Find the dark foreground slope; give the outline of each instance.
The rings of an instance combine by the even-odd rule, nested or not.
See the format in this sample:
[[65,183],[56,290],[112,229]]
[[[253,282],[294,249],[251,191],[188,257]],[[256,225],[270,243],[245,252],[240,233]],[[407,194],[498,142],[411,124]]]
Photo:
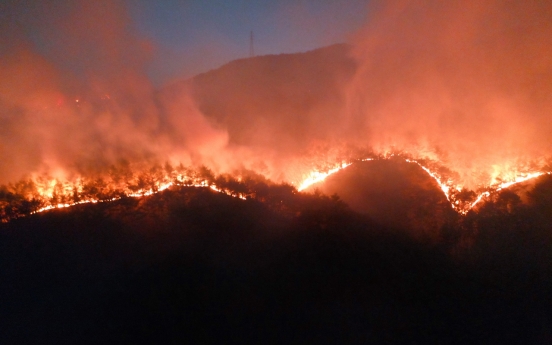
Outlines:
[[[498,200],[480,213],[441,228],[444,238],[440,245],[421,244],[397,230],[391,231],[351,211],[338,198],[298,194],[286,186],[274,187],[265,202],[236,199],[204,189],[185,188],[163,192],[148,198],[123,200],[113,203],[81,206],[15,220],[0,227],[0,304],[0,343],[198,343],[335,343],[440,343],[455,344],[478,343],[547,343],[552,330],[550,233],[545,230],[550,224],[550,180],[545,180],[533,192],[534,204],[516,213],[507,213]],[[532,216],[527,226],[521,221]]]

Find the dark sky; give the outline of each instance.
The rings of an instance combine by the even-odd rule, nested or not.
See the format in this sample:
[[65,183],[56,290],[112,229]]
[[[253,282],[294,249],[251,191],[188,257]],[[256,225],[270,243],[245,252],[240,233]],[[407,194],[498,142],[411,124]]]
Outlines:
[[158,51],[157,58],[151,65],[151,72],[156,80],[170,79],[174,73],[188,76],[211,69],[231,60],[248,56],[250,31],[254,31],[254,52],[258,55],[300,52],[347,40],[347,35],[360,27],[365,15],[366,0],[338,1],[326,1],[304,0],[297,1],[245,0],[232,0],[186,1],[180,0],[154,1],[140,0],[128,2],[129,9],[136,28],[140,34],[156,42]]
[[[113,16],[111,23],[120,22],[133,38],[148,42],[153,52],[147,64],[147,73],[156,85],[179,78],[192,76],[209,70],[235,59],[247,57],[249,53],[250,32],[254,31],[254,50],[256,55],[302,52],[335,43],[346,42],[351,33],[358,30],[365,18],[367,0],[327,1],[301,0],[297,1],[243,0],[166,0],[162,1],[132,0],[97,1],[94,6],[82,1],[28,1],[6,0],[0,4],[1,50],[6,51],[25,43],[51,60],[74,69],[71,59],[67,58],[65,36],[73,30],[81,30],[82,17],[90,21],[87,26],[89,33],[108,26],[101,23],[106,17]],[[78,19],[60,29],[60,23],[68,22],[67,18],[76,15]],[[64,51],[60,53],[59,46],[64,46]]]

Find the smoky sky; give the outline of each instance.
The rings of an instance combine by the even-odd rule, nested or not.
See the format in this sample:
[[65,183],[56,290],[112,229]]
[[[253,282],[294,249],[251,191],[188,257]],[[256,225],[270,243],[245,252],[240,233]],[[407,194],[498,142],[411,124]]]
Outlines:
[[[351,44],[344,55],[325,53],[275,60],[257,58],[248,64],[233,63],[220,70],[211,85],[199,93],[197,83],[185,79],[187,68],[176,69],[184,74],[171,76],[172,85],[161,85],[151,75],[153,68],[167,52],[167,41],[145,33],[125,1],[83,1],[3,2],[0,13],[0,183],[10,182],[27,175],[46,173],[59,178],[102,169],[120,161],[181,162],[186,165],[206,165],[218,171],[247,167],[278,180],[292,180],[325,159],[336,158],[334,147],[363,147],[381,151],[397,149],[437,159],[460,174],[464,184],[474,186],[480,179],[494,177],[500,169],[548,157],[551,148],[552,74],[552,5],[545,1],[427,1],[372,1],[367,5],[365,22],[355,32],[341,38]],[[307,5],[285,3],[270,20],[294,24],[297,33],[323,21],[328,35],[346,19],[332,15],[332,9],[312,12]],[[195,36],[198,45],[213,48],[205,50],[204,61],[211,59],[208,52],[222,49],[211,33]]]
[[63,2],[53,1],[6,5],[2,31],[3,46],[0,67],[0,107],[1,115],[0,168],[2,181],[14,180],[25,174],[45,173],[64,178],[69,174],[104,168],[120,160],[168,160],[173,158],[189,165],[199,160],[203,155],[225,143],[225,132],[211,128],[198,112],[185,92],[175,96],[165,105],[163,96],[157,93],[146,73],[146,65],[154,56],[154,43],[137,36],[132,29],[130,17],[124,3],[115,1],[85,2]]
[[552,97],[552,4],[547,1],[372,1],[369,21],[355,36],[355,58],[361,63],[354,80],[349,86],[348,108],[344,116],[351,128],[361,128],[354,133],[381,149],[392,147],[430,151],[462,174],[466,184],[474,181],[480,173],[492,175],[500,165],[515,165],[517,160],[529,160],[549,156],[552,140]]

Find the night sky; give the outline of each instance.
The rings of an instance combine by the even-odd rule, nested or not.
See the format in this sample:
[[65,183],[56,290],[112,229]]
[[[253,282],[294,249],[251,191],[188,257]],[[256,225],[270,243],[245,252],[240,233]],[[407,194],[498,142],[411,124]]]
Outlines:
[[366,15],[367,0],[337,1],[273,1],[221,0],[199,1],[194,0],[136,1],[105,1],[105,6],[96,4],[92,10],[86,2],[57,1],[7,1],[0,3],[1,52],[5,53],[24,43],[51,60],[75,70],[74,61],[65,57],[67,52],[60,53],[56,46],[66,46],[66,42],[57,42],[75,27],[70,26],[60,29],[59,23],[65,22],[67,18],[76,14],[92,21],[88,31],[94,31],[94,21],[99,22],[98,28],[106,28],[101,23],[105,17],[116,16],[119,22],[124,23],[126,32],[136,39],[148,42],[152,53],[147,64],[147,73],[156,85],[177,79],[190,77],[217,67],[232,60],[249,56],[250,31],[254,31],[254,49],[256,55],[302,52],[328,45],[348,41],[349,35],[360,27]]
[[281,1],[261,0],[257,1],[237,0],[184,1],[174,0],[157,2],[144,0],[127,2],[137,30],[140,34],[150,38],[157,44],[158,58],[151,64],[151,72],[156,80],[170,78],[175,73],[188,76],[214,68],[231,60],[248,56],[250,31],[254,31],[254,49],[256,55],[302,52],[335,43],[346,42],[350,33],[361,26],[366,10],[366,0],[340,1],[315,1],[311,0],[293,1]]

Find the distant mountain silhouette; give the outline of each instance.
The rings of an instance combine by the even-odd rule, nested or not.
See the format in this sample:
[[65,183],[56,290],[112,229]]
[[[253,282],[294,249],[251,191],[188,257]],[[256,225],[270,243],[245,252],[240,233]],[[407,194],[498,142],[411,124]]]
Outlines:
[[349,56],[350,46],[343,44],[338,44],[304,53],[259,56],[254,58],[235,60],[217,69],[198,75],[191,80],[191,90],[201,112],[216,123],[228,130],[231,143],[274,147],[281,149],[296,148],[307,143],[303,140],[323,137],[329,131],[340,117],[335,115],[343,108],[343,87],[352,77],[356,69],[356,62]]

